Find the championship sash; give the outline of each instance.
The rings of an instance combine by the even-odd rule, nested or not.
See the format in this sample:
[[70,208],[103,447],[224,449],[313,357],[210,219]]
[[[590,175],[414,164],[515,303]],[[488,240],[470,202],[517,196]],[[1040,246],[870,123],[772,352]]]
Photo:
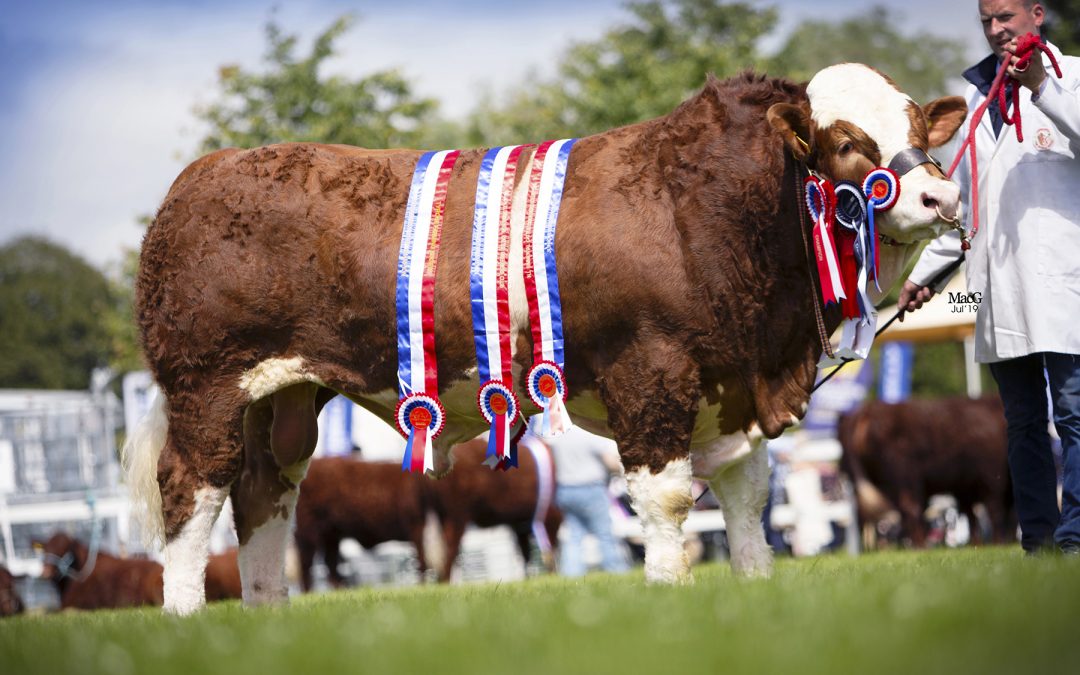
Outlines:
[[470,268],[470,294],[480,387],[478,393],[478,408],[490,426],[489,441],[485,461],[490,468],[517,466],[511,457],[512,440],[510,429],[520,415],[520,407],[513,390],[509,296],[509,255],[513,196],[518,160],[524,146],[508,146],[489,149],[482,160],[477,184],[473,223]]
[[441,432],[445,424],[445,413],[439,400],[434,328],[434,287],[449,178],[460,151],[427,152],[421,156],[414,171],[405,213],[397,271],[396,304],[398,351],[398,374],[400,398],[395,414],[398,431],[408,439],[401,469],[412,472],[433,470],[432,439]]
[[564,371],[564,345],[560,296],[555,260],[555,235],[570,152],[577,139],[564,139],[541,143],[534,154],[530,173],[523,238],[524,276],[533,344],[533,365],[526,377],[526,388],[532,401],[543,410],[540,435],[549,437],[558,435],[570,428],[571,422],[565,407],[567,392]]

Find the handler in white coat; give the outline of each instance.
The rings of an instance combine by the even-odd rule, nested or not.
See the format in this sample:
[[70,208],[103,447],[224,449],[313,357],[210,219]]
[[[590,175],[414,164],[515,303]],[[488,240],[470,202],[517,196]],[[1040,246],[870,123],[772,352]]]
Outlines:
[[[975,137],[978,160],[979,230],[966,257],[969,291],[982,294],[976,322],[976,361],[990,364],[1004,403],[1008,427],[1009,462],[1024,550],[1033,553],[1056,544],[1063,552],[1080,552],[1080,60],[1051,47],[1064,75],[1058,80],[1047,57],[1035,57],[1024,71],[1008,70],[1019,83],[1023,143],[1018,142],[1014,128],[1003,125],[995,101],[979,123]],[[966,95],[970,112],[983,102],[1002,58],[1014,64],[1016,39],[1029,32],[1037,34],[1045,16],[1042,5],[1032,0],[979,0],[980,19],[993,54],[963,74],[970,83]],[[959,234],[951,232],[928,244],[901,293],[899,307],[913,312],[934,293],[927,283],[961,254]],[[1047,428],[1046,375],[1049,379],[1055,424],[1062,441],[1064,466],[1062,506],[1058,509],[1055,470]],[[953,177],[961,188],[967,229],[971,227],[970,189],[971,169],[966,155]],[[968,132],[970,116],[947,149],[941,155],[950,161]]]

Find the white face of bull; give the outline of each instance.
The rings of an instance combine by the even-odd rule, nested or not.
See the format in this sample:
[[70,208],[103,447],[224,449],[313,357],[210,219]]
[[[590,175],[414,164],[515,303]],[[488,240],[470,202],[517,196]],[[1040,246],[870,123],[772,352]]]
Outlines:
[[[828,179],[860,181],[875,166],[887,166],[898,153],[912,146],[924,151],[948,141],[963,120],[967,108],[959,97],[941,99],[921,108],[884,76],[865,65],[849,63],[824,68],[807,85],[810,107],[779,104],[769,111],[770,122],[788,141],[789,146],[799,155],[799,144],[793,144],[792,139],[810,139],[801,155]],[[950,226],[959,211],[959,190],[936,166],[924,164],[914,168],[900,178],[900,196],[894,207],[876,217],[876,223],[880,234],[905,243],[937,236]],[[928,131],[927,119],[932,122],[932,131]]]

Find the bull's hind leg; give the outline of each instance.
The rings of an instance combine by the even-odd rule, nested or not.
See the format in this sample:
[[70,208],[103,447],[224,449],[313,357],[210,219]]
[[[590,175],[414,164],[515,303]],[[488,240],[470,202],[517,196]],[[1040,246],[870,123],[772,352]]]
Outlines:
[[253,605],[287,601],[288,589],[285,573],[285,555],[300,483],[305,474],[317,441],[317,411],[334,394],[309,383],[301,383],[284,388],[250,405],[244,418],[244,438],[243,469],[232,490],[236,530],[240,545],[239,562],[244,604]]
[[718,443],[712,457],[705,455],[698,461],[704,465],[712,464],[711,471],[698,471],[708,476],[711,488],[721,505],[724,515],[733,571],[741,577],[769,577],[772,569],[772,553],[766,541],[762,518],[768,497],[769,481],[768,459],[765,439],[755,427],[749,434],[739,434],[733,443]]
[[[192,396],[188,398],[171,398],[169,408],[169,431],[158,462],[157,476],[161,495],[165,538],[163,585],[165,611],[183,615],[199,610],[205,603],[205,570],[208,559],[210,533],[240,466],[242,429],[242,403],[224,397]],[[215,400],[215,406],[207,405],[207,400]]]

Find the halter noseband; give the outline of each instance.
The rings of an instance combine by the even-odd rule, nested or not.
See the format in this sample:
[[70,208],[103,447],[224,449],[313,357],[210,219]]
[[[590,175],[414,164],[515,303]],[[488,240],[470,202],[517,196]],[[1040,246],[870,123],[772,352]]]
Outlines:
[[899,176],[903,176],[915,168],[924,164],[933,164],[940,169],[941,167],[940,163],[921,149],[913,147],[908,147],[895,155],[889,163],[888,168],[894,171]]

